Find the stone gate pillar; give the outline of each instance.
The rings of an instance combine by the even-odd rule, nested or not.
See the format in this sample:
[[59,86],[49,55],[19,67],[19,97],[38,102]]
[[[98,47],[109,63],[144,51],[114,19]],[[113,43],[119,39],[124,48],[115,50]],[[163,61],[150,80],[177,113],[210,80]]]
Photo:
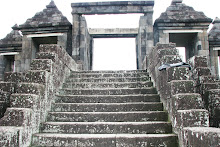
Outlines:
[[79,50],[80,46],[80,19],[81,15],[77,14],[72,14],[73,18],[72,31],[72,56],[75,61],[81,60],[80,59],[80,48]]
[[186,55],[186,60],[196,55],[209,56],[209,48],[208,35],[207,33],[208,27],[212,21],[212,19],[207,17],[203,12],[200,12],[195,10],[191,7],[186,5],[187,4],[182,3],[182,0],[172,0],[172,2],[165,12],[162,13],[159,18],[155,20],[154,27],[154,40],[155,44],[159,42],[160,43],[170,43],[168,42],[176,43],[177,48],[178,47],[184,47],[185,49]]
[[146,55],[148,55],[154,44],[153,39],[153,18],[152,20],[153,13],[153,9],[151,14],[151,12],[143,14],[145,15],[140,17],[139,26],[139,30],[137,38],[136,37],[137,41],[136,40],[137,44],[137,65],[138,69],[142,69],[146,68],[142,66],[143,64],[144,58],[145,60]]
[[153,23],[152,16],[153,14],[154,0],[142,0],[138,1],[117,1],[101,2],[79,3],[72,3],[71,5],[72,9],[73,21],[73,29],[72,27],[73,35],[72,34],[73,42],[73,50],[72,54],[73,58],[77,61],[82,60],[82,61],[84,65],[84,70],[90,69],[88,68],[93,66],[88,64],[93,62],[90,61],[92,60],[90,50],[92,53],[92,51],[91,47],[89,50],[89,41],[91,36],[87,33],[85,22],[82,18],[81,20],[81,15],[85,15],[108,14],[125,14],[140,13],[144,14],[140,21],[140,25],[139,34],[137,38],[137,53],[138,51],[137,58],[138,62],[139,69],[143,69],[142,64],[145,57],[149,51],[153,46]]

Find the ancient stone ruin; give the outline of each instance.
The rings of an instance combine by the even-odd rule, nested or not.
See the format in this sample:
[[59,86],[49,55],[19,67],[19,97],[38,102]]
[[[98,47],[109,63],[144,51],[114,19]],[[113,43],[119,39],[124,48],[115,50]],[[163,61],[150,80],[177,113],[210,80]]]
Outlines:
[[[44,10],[38,13],[23,24],[13,26],[11,32],[4,38],[0,40],[0,146],[11,146],[22,147],[33,146],[104,147],[179,147],[215,147],[220,146],[220,88],[219,84],[220,28],[220,19],[211,20],[202,12],[197,12],[191,7],[186,5],[180,0],[173,0],[169,7],[154,23],[152,18],[154,5],[154,0],[147,0],[137,1],[119,1],[75,3],[71,3],[73,22],[69,22],[58,9],[52,0]],[[136,44],[137,70],[131,71],[93,71],[93,38],[126,38],[128,37],[136,38]],[[88,29],[84,15],[107,14],[124,14],[140,13],[144,15],[140,17],[139,28]],[[186,61],[189,66],[167,67],[160,71],[157,69],[163,65],[180,63],[183,61],[179,54],[178,47],[185,47]],[[213,23],[212,31],[207,32],[208,26]]]

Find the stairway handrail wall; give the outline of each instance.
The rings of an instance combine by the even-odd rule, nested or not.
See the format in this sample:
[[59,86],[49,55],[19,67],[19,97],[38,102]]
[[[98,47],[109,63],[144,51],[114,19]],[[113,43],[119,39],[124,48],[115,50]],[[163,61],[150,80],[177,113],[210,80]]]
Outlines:
[[51,108],[51,103],[56,99],[56,93],[63,83],[66,77],[68,77],[71,71],[79,71],[81,66],[76,63],[61,46],[48,44],[49,45],[40,45],[40,50],[37,54],[37,59],[32,60],[31,66],[31,70],[23,72],[11,72],[5,74],[5,81],[0,83],[0,87],[2,91],[7,89],[11,89],[11,91],[5,91],[9,96],[7,97],[10,107],[8,107],[5,113],[3,118],[0,119],[0,130],[1,134],[0,137],[1,139],[0,146],[19,146],[26,147],[31,144],[31,140],[32,134],[39,132],[40,124],[45,121],[48,112]]
[[175,63],[182,62],[182,61],[176,48],[176,45],[172,43],[168,44],[160,44],[158,43],[150,52],[148,56],[146,56],[145,61],[142,67],[147,69],[160,95],[162,101],[166,110],[168,111],[173,128],[174,132],[178,134],[180,147],[181,146],[185,147],[190,146],[217,146],[219,145],[218,141],[215,141],[217,136],[219,135],[219,129],[209,127],[209,114],[207,110],[205,110],[201,95],[196,92],[195,84],[194,80],[190,80],[190,72],[188,68],[184,67],[180,67],[170,68],[166,70],[160,71],[157,69],[163,64],[168,63],[170,64]]

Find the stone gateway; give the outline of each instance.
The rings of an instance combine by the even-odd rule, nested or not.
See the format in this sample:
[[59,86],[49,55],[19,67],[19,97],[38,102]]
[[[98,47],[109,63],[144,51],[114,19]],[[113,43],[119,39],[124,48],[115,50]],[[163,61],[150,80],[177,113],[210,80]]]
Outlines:
[[[86,147],[214,147],[220,146],[220,86],[219,82],[220,68],[220,18],[213,20],[209,18],[202,12],[197,12],[191,7],[184,4],[182,0],[173,0],[165,12],[153,23],[154,0],[144,0],[72,3],[72,23],[58,10],[54,1],[52,0],[46,8],[22,24],[13,26],[11,32],[4,38],[0,40],[0,146],[32,147],[47,146]],[[137,70],[122,71],[93,71],[93,44],[94,38],[126,38],[131,37],[136,39]],[[139,13],[143,14],[140,19],[138,28],[112,28],[108,29],[94,28],[88,28],[84,15],[109,14],[128,14]],[[185,50],[186,65],[182,60],[178,50],[182,46]],[[173,65],[166,66],[166,70],[157,70],[162,65]],[[211,31],[207,32],[210,23],[214,23]],[[178,66],[182,64],[188,66]]]

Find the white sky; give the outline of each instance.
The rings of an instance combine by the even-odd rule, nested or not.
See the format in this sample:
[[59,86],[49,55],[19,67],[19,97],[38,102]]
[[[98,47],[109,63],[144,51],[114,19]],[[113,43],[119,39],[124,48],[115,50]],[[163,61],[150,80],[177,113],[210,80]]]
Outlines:
[[[5,37],[5,36],[12,31],[11,27],[15,24],[23,24],[27,19],[32,17],[38,12],[42,11],[48,5],[51,0],[0,0],[0,17],[1,21],[0,26],[0,39]],[[86,18],[88,23],[89,27],[94,28],[102,27],[109,28],[114,27],[112,28],[119,27],[117,28],[124,27],[138,27],[138,22],[139,16],[121,15],[123,16],[113,16],[107,16],[109,17],[103,16],[90,16]],[[211,18],[220,17],[220,8],[219,10],[220,0],[183,0],[184,4],[194,7],[195,10],[200,11],[204,11],[205,15]],[[54,0],[59,10],[68,18],[70,22],[72,22],[71,9],[71,3],[76,2],[81,2],[104,1],[112,1],[110,0]],[[171,0],[155,0],[154,13],[154,20],[159,17],[161,13],[165,11],[167,7],[171,4]],[[134,45],[135,41],[127,40],[128,41],[121,46],[125,49],[130,46],[136,47]],[[126,63],[132,59],[134,63],[137,60],[130,56],[123,66],[125,67],[129,63]],[[95,41],[95,45],[101,43],[100,40]],[[120,40],[119,39],[118,42],[112,43],[110,44],[117,44],[123,41]],[[129,51],[127,49],[121,52],[122,54]],[[117,58],[113,54],[113,59]],[[108,57],[110,54],[106,52]],[[123,69],[120,67],[116,69]],[[130,41],[133,44],[129,44]],[[99,61],[93,61],[96,62],[101,62]],[[136,67],[131,67],[132,69]],[[105,59],[106,57],[102,57]],[[118,62],[114,63],[117,64]],[[107,44],[107,42],[104,43]],[[112,47],[115,48],[117,47]],[[121,60],[123,59],[118,59]],[[99,69],[101,68],[96,68]],[[126,69],[128,68],[123,68]]]

